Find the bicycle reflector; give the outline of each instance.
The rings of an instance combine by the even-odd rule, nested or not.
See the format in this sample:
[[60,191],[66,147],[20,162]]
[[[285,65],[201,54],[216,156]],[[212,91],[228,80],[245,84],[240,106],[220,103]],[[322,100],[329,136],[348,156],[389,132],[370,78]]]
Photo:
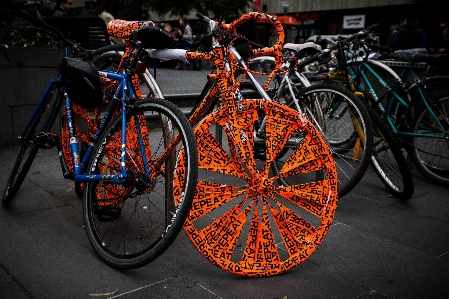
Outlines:
[[103,94],[97,69],[95,67],[88,63],[75,58],[65,57],[62,62],[60,68],[63,84],[70,99],[76,104],[86,109],[99,107],[103,101]]

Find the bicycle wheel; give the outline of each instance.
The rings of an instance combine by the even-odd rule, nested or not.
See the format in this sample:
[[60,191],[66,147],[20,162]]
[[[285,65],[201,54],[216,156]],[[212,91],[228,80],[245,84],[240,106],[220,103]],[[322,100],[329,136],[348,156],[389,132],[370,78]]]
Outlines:
[[377,175],[392,195],[401,200],[407,200],[414,194],[414,185],[411,173],[403,154],[398,140],[389,127],[378,113],[371,106],[366,105],[367,109],[372,121],[374,132],[373,149],[371,159],[371,164]]
[[435,76],[437,77],[432,77],[426,78],[425,83],[425,89],[426,93],[432,96],[432,97],[441,95],[441,94],[449,92],[449,76]]
[[412,124],[412,129],[415,134],[422,134],[419,136],[413,136],[411,141],[412,145],[410,152],[415,166],[426,178],[437,184],[445,187],[449,186],[449,97],[449,93],[442,96],[437,100],[431,102],[430,106],[432,110],[425,108],[417,112],[416,116]]
[[122,58],[122,54],[115,52],[105,52],[107,53],[103,53],[97,57],[94,58],[92,62],[94,66],[101,70],[106,70],[117,71],[117,68]]
[[[364,104],[348,90],[332,84],[317,84],[301,90],[297,97],[300,103],[308,108],[304,107],[303,109],[313,111],[315,101],[320,103],[324,119],[320,132],[328,144],[334,157],[338,173],[339,189],[339,198],[345,195],[357,185],[362,178],[369,165],[373,144],[373,134],[371,120]],[[273,165],[276,173],[282,166],[286,161],[286,157],[280,155]],[[284,179],[280,182],[285,185],[290,185],[295,183]],[[315,118],[316,113],[310,113],[306,116],[311,119]],[[315,121],[314,123],[319,123],[322,121]],[[291,103],[288,105],[295,107]],[[294,144],[289,147],[295,147]]]
[[[191,205],[197,177],[197,153],[193,132],[184,114],[173,104],[165,100],[154,98],[137,102],[127,114],[126,125],[126,171],[128,178],[124,184],[109,184],[102,182],[86,182],[83,202],[83,215],[88,238],[93,248],[102,260],[113,267],[124,269],[141,267],[152,261],[165,251],[174,240],[181,229]],[[122,126],[122,116],[118,115],[102,134],[89,162],[90,174],[120,175],[120,161]],[[175,138],[180,141],[174,147],[172,142]],[[148,171],[146,171],[144,157],[148,163]],[[143,144],[139,143],[139,138],[143,138]],[[176,195],[178,203],[173,202]]]
[[[49,148],[55,145],[56,139],[57,136],[46,136],[50,129],[51,116],[56,112],[57,105],[61,95],[59,87],[58,88],[55,84],[43,100],[39,109],[36,113],[31,123],[23,137],[19,152],[13,167],[2,197],[3,205],[7,206],[12,200],[18,191],[30,168],[39,148]],[[54,141],[46,139],[54,139]],[[51,144],[46,143],[50,141]]]
[[[240,126],[235,128],[227,110],[221,109],[215,110],[201,121],[194,129],[198,151],[199,178],[192,207],[185,223],[184,229],[192,243],[204,257],[219,267],[234,274],[249,276],[268,276],[285,272],[304,261],[314,252],[324,239],[332,222],[337,207],[337,175],[332,156],[326,143],[313,125],[296,111],[273,101],[261,100],[244,100],[239,103],[236,123]],[[270,164],[293,135],[298,145],[291,151],[289,160],[275,176],[270,173]],[[255,144],[262,141],[255,138],[254,133],[262,113],[266,118],[266,137],[263,141],[267,150],[264,161],[256,160],[254,156]],[[295,184],[290,186],[279,186],[276,182],[279,177],[296,176]],[[217,125],[222,130],[223,140],[218,140],[213,136]],[[322,180],[316,180],[317,172],[322,173]]]

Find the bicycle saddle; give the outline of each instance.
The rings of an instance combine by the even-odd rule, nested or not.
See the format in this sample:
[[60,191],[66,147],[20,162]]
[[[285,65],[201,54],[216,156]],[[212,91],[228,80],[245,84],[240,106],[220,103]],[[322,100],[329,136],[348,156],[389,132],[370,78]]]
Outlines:
[[156,27],[152,21],[129,21],[117,19],[109,22],[107,26],[107,30],[110,35],[119,38],[126,40],[136,41],[140,41],[145,48],[159,49],[163,49],[168,48],[172,45],[174,41],[170,33],[158,27]]
[[419,54],[427,54],[427,50],[424,48],[413,48],[415,49],[396,50],[392,55],[393,58],[397,60],[404,60],[409,62],[410,63],[417,62],[416,60],[415,62],[415,57]]
[[296,57],[300,59],[321,52],[321,46],[316,44],[313,42],[309,42],[301,44],[287,43],[283,46],[283,51],[284,53],[288,51],[289,51],[293,52]]
[[301,44],[287,43],[283,46],[283,50],[289,50],[297,52],[304,50],[309,50],[317,52],[317,53],[321,51],[321,46],[316,44],[313,42],[308,42]]

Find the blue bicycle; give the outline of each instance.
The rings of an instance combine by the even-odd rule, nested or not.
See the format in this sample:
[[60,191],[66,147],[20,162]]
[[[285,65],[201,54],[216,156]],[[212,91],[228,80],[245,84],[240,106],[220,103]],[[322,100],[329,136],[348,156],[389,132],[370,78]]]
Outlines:
[[[124,38],[132,48],[123,72],[98,70],[89,63],[73,57],[84,49],[64,38],[58,31],[39,20],[25,14],[24,18],[54,33],[63,44],[65,52],[58,77],[50,81],[25,128],[19,138],[21,142],[20,150],[3,194],[3,205],[8,206],[17,194],[39,149],[48,149],[56,146],[61,153],[61,143],[58,135],[51,131],[61,109],[65,110],[63,121],[69,132],[68,146],[71,153],[71,161],[64,160],[64,155],[59,154],[64,177],[83,184],[83,215],[88,238],[94,249],[103,261],[116,268],[135,268],[148,264],[165,251],[180,231],[190,209],[194,194],[197,176],[197,153],[194,135],[186,117],[174,104],[159,98],[139,99],[136,95],[136,74],[145,67],[142,62],[147,54],[144,48],[163,48],[173,41],[163,31],[148,22],[124,22],[122,29],[129,33]],[[78,142],[78,126],[72,112],[75,105],[88,109],[101,109],[103,116],[94,135],[90,139],[86,148]],[[72,167],[66,167],[70,161]]]

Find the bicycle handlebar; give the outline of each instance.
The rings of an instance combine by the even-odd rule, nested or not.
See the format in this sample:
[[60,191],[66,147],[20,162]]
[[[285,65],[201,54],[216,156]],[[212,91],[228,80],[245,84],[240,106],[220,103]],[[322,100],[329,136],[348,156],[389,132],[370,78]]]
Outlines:
[[[370,31],[374,28],[378,26],[378,23],[376,23],[362,30],[351,35],[350,37],[342,39],[342,41],[346,44],[350,42],[359,37],[364,35]],[[339,48],[339,43],[333,44],[330,48],[325,50],[326,52],[326,50],[330,51],[335,50]]]
[[58,38],[69,44],[73,44],[72,42],[66,39],[62,32],[55,28],[49,25],[43,21],[30,15],[28,12],[22,10],[18,12],[18,16],[38,26],[43,27],[48,30],[52,31]]
[[68,45],[75,48],[79,51],[84,51],[83,55],[87,55],[93,51],[93,50],[86,49],[82,47],[78,44],[73,42],[66,38],[62,32],[46,23],[44,21],[32,16],[27,12],[22,10],[18,12],[18,16],[32,23],[37,26],[41,27],[51,32],[56,35],[56,37],[60,40],[66,45]]
[[257,23],[267,23],[272,25],[276,31],[277,36],[276,41],[273,46],[256,49],[251,51],[254,56],[270,56],[279,57],[283,59],[282,50],[283,45],[285,36],[283,28],[281,23],[274,17],[270,15],[263,13],[259,13],[251,12],[242,16],[227,26],[228,32],[232,34],[236,34],[237,28],[247,21],[253,21]]

